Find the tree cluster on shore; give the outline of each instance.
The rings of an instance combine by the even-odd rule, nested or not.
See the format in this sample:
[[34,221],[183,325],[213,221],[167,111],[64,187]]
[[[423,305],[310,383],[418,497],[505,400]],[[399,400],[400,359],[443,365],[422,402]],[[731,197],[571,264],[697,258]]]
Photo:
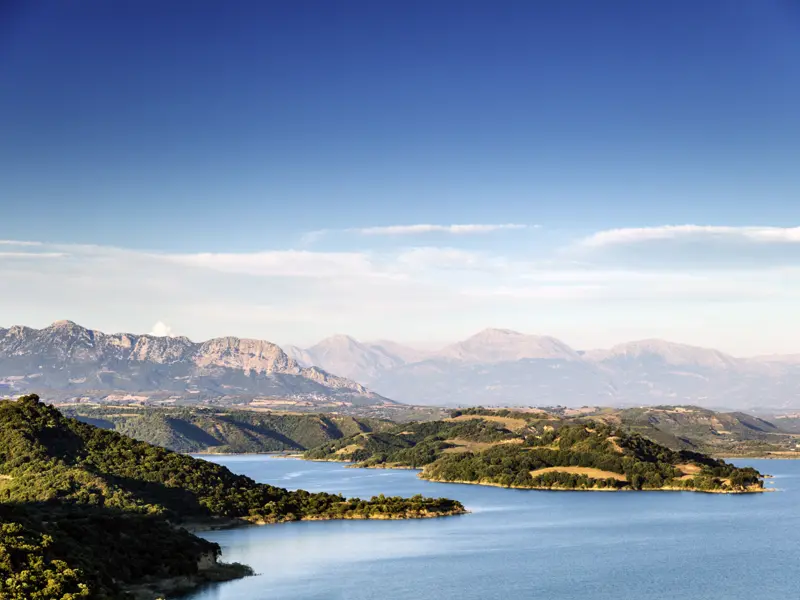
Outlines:
[[675,489],[740,492],[762,488],[762,476],[755,469],[738,467],[696,452],[671,450],[638,434],[631,434],[606,424],[590,420],[564,421],[540,413],[475,408],[454,411],[450,420],[396,426],[393,430],[372,434],[365,433],[326,444],[306,453],[309,459],[348,460],[367,467],[385,465],[424,468],[421,477],[437,481],[470,482],[516,487],[574,489],[628,489],[632,490]]

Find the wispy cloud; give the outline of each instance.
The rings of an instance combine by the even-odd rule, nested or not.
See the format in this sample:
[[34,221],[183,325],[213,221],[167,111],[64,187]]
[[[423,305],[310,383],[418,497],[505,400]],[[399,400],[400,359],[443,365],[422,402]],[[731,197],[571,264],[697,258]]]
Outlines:
[[448,225],[426,224],[399,225],[381,226],[352,229],[350,230],[364,235],[387,236],[398,236],[434,233],[444,233],[458,235],[476,234],[487,233],[504,230],[518,230],[530,228],[530,225],[514,223],[505,223],[503,224],[452,224]]
[[739,239],[747,241],[762,243],[800,243],[800,227],[745,226],[741,227],[729,226],[715,226],[687,224],[685,225],[668,225],[652,227],[610,229],[595,233],[581,240],[581,245],[588,247],[598,247],[633,244],[651,241],[681,239]]
[[0,252],[0,258],[19,259],[47,259],[62,258],[66,256],[66,254],[58,252]]
[[399,268],[405,268],[415,272],[426,270],[467,270],[500,271],[508,265],[505,258],[481,252],[469,251],[457,248],[447,247],[426,246],[406,249],[396,255],[394,261]]
[[209,253],[160,255],[164,260],[190,267],[195,267],[230,273],[259,276],[329,278],[349,276],[364,276],[375,272],[369,256],[363,253],[353,252],[318,252],[290,250],[250,253]]
[[36,241],[31,241],[9,240],[0,240],[0,245],[13,246],[41,246],[43,243]]

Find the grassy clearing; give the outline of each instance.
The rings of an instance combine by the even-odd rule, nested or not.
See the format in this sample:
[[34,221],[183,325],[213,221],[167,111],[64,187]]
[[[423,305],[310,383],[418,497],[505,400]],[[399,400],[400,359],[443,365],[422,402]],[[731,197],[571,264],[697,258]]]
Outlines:
[[595,479],[607,479],[612,478],[621,481],[627,481],[626,476],[622,474],[593,468],[583,467],[549,467],[532,471],[530,473],[532,477],[551,472],[558,472],[579,475],[585,475],[590,478]]
[[362,448],[362,446],[355,444],[351,444],[337,450],[334,454],[339,456],[344,455],[348,455]]
[[690,475],[692,476],[701,472],[701,467],[697,465],[689,463],[677,464],[676,467],[682,471],[686,475]]
[[455,446],[453,447],[444,449],[443,453],[454,453],[471,452],[476,453],[498,445],[509,444],[522,444],[523,440],[518,438],[496,442],[479,442],[468,440],[459,439],[448,439],[446,442]]
[[473,415],[461,415],[457,417],[445,419],[447,421],[460,421],[473,420],[477,419],[482,420],[500,423],[506,428],[512,431],[517,431],[527,427],[527,421],[523,419],[495,416]]

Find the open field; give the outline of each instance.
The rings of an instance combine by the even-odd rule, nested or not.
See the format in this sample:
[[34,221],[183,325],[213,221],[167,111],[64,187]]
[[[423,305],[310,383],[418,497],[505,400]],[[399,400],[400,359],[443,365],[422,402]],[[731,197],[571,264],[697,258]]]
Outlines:
[[450,439],[445,441],[456,446],[451,448],[447,448],[442,452],[447,453],[474,452],[479,452],[498,445],[507,444],[522,444],[524,440],[520,439],[503,440],[498,442],[481,442],[459,439]]
[[595,479],[607,479],[612,478],[621,481],[627,481],[626,476],[622,474],[593,468],[583,467],[558,467],[549,467],[536,470],[530,472],[532,477],[551,472],[556,472],[573,474],[578,475],[585,475],[590,478]]
[[520,430],[527,426],[527,421],[521,419],[497,416],[469,415],[459,415],[461,416],[445,419],[445,421],[451,421],[482,420],[496,422],[501,424],[509,430],[514,431]]

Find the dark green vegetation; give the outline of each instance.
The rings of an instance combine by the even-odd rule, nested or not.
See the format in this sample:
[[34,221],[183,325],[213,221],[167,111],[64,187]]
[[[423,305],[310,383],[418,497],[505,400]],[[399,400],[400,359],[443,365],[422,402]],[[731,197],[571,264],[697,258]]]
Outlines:
[[740,468],[692,451],[673,451],[638,434],[630,434],[617,427],[587,418],[566,420],[542,413],[469,409],[454,412],[451,419],[427,423],[399,425],[392,430],[373,434],[365,433],[324,445],[305,454],[308,459],[355,461],[359,466],[374,467],[382,466],[423,468],[421,478],[439,481],[464,482],[528,488],[661,490],[668,489],[726,492],[759,491],[763,489],[761,475],[752,468]]
[[[163,408],[123,406],[92,407],[73,405],[60,408],[65,414],[104,428],[112,429],[140,440],[181,452],[249,452],[302,451],[361,433],[378,433],[390,429],[394,424],[383,419],[332,414],[269,412],[202,407]],[[625,409],[587,408],[580,411],[569,409],[523,410],[470,408],[458,410],[456,414],[473,415],[490,414],[515,418],[531,419],[535,415],[569,421],[587,417],[643,436],[673,450],[689,450],[722,457],[783,457],[800,449],[800,427],[792,429],[795,421],[786,417],[770,421],[740,412],[722,413],[691,406],[654,406]],[[438,416],[429,411],[415,411],[415,421],[440,420],[449,416],[451,411],[439,411]]]
[[[61,598],[122,598],[130,585],[167,578],[213,579],[225,576],[215,564],[220,548],[175,526],[182,523],[274,522],[305,519],[418,518],[462,513],[464,509],[458,502],[442,499],[376,497],[369,501],[322,493],[292,492],[236,475],[224,467],[141,442],[64,416],[32,395],[13,401],[0,401],[0,516],[2,520],[0,547],[0,598],[18,600]],[[233,567],[234,575],[241,575],[242,568]]]
[[364,432],[379,431],[391,426],[390,422],[375,419],[333,415],[280,413],[206,408],[132,408],[118,407],[100,408],[64,407],[62,413],[105,429],[111,429],[133,438],[180,452],[244,453],[306,450],[330,441]]

